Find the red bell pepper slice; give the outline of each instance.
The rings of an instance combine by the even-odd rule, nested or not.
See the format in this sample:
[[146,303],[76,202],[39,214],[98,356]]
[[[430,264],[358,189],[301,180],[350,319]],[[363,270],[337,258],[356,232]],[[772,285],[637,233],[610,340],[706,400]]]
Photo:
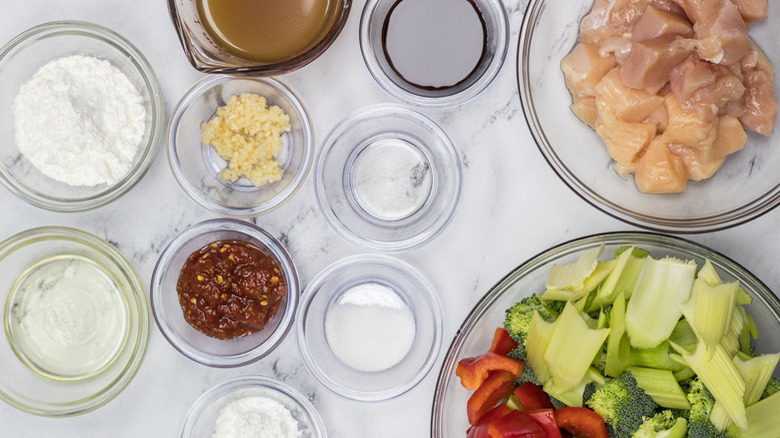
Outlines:
[[538,423],[525,413],[517,410],[512,410],[511,412],[491,423],[489,429],[490,438],[547,438],[547,434],[542,429]]
[[525,410],[555,409],[549,398],[542,388],[535,384],[528,382],[516,388],[514,392],[515,396],[523,407],[524,411]]
[[488,376],[491,371],[501,370],[511,373],[515,376],[519,376],[522,373],[524,362],[516,360],[500,354],[489,352],[476,357],[465,358],[460,361],[456,369],[456,374],[460,379],[462,384],[466,389],[473,390],[479,388]]
[[518,347],[519,343],[512,338],[504,327],[498,327],[495,331],[491,346],[488,352],[493,352],[499,354],[505,355]]
[[474,425],[486,413],[495,407],[495,405],[513,393],[514,385],[515,375],[509,372],[501,370],[497,370],[491,372],[479,388],[472,394],[467,403],[467,414],[470,425]]
[[593,411],[587,408],[573,407],[565,407],[554,411],[555,420],[559,427],[567,431],[573,436],[579,438],[609,438],[605,423],[602,417]]
[[502,403],[497,406],[486,413],[478,420],[476,424],[470,427],[467,431],[467,438],[489,438],[489,427],[491,423],[509,413],[512,409],[504,403]]
[[542,430],[546,433],[548,438],[562,438],[560,430],[555,420],[553,409],[541,409],[537,410],[529,410],[525,411],[526,414],[539,424]]

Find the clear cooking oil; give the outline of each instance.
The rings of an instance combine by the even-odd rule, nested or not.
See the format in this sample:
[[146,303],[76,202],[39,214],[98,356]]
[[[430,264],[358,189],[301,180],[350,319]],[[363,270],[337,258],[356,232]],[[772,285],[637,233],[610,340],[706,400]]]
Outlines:
[[6,303],[5,316],[5,329],[12,348],[23,363],[35,372],[49,378],[57,380],[74,380],[88,378],[107,368],[117,356],[127,338],[128,330],[128,304],[112,274],[94,261],[79,255],[57,255],[39,261],[28,267],[15,282]]

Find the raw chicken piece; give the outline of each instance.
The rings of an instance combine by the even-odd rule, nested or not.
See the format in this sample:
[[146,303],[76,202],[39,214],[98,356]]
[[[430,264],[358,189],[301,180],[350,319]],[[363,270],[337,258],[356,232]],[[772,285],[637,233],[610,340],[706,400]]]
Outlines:
[[766,18],[768,14],[768,0],[731,0],[735,5],[740,13],[745,22],[750,22],[757,21]]
[[631,40],[633,42],[642,42],[663,36],[678,35],[688,38],[693,36],[694,32],[691,24],[686,17],[663,10],[652,6],[648,6],[644,13],[633,29]]
[[772,134],[775,124],[778,107],[774,86],[774,79],[772,74],[765,70],[760,68],[756,68],[744,72],[746,90],[745,97],[744,112],[739,119],[745,128],[767,136]]
[[694,29],[696,33],[696,42],[697,52],[702,59],[718,64],[731,65],[738,63],[747,53],[751,46],[746,25],[736,7],[730,0],[721,0],[719,8],[715,13],[700,21],[694,21]]
[[742,101],[745,90],[743,83],[729,68],[700,60],[697,56],[692,55],[687,60],[671,71],[669,76],[671,89],[680,105],[687,110],[698,104],[704,103],[716,105],[721,112],[728,104],[732,103],[732,111],[742,107]]
[[747,54],[740,61],[740,66],[742,72],[756,68],[767,71],[770,75],[774,75],[775,71],[774,67],[759,47],[751,39],[751,47]]
[[665,97],[666,108],[669,116],[669,122],[664,134],[670,143],[681,144],[701,149],[711,147],[717,135],[718,117],[718,111],[716,106],[708,104],[697,104],[688,110],[682,109],[673,93],[668,93]]
[[615,66],[615,60],[613,56],[603,57],[601,56],[597,47],[586,43],[579,43],[574,48],[561,62],[561,68],[565,77],[567,87],[572,94],[577,97],[590,96],[595,96],[595,87],[604,75]]
[[736,117],[730,116],[724,116],[719,119],[716,138],[713,143],[712,147],[700,150],[699,159],[704,163],[714,162],[723,159],[728,155],[742,149],[747,141],[747,135],[740,122]]
[[613,56],[618,65],[623,65],[630,54],[632,43],[629,37],[623,36],[619,37],[611,37],[602,42],[599,48],[599,54],[603,57],[608,57]]
[[610,157],[623,167],[633,168],[636,160],[656,134],[656,125],[641,123],[631,123],[620,120],[616,115],[613,108],[606,101],[597,99],[596,103],[598,112],[598,117],[596,123],[596,130],[605,142]]
[[586,43],[599,45],[608,38],[619,36],[631,31],[645,9],[647,5],[647,0],[596,0],[590,13],[583,18],[580,27],[581,40]]
[[595,130],[595,124],[597,117],[597,112],[595,98],[590,96],[584,97],[575,97],[573,102],[570,106],[570,108],[575,115],[582,121]]
[[664,100],[661,96],[649,93],[647,91],[628,88],[623,83],[620,76],[619,69],[615,68],[604,76],[596,88],[596,101],[602,100],[607,102],[614,112],[617,118],[623,121],[636,123],[641,122],[651,114],[655,109],[663,104]]
[[704,21],[715,13],[720,7],[724,0],[672,0],[682,8],[690,21],[694,24]]
[[665,105],[660,105],[644,120],[642,122],[656,125],[657,128],[656,133],[658,135],[664,133],[668,126],[669,116]]
[[687,173],[688,178],[695,181],[700,181],[712,177],[725,161],[725,157],[708,163],[702,163],[699,158],[699,151],[695,148],[689,146],[674,144],[670,144],[669,148],[673,154],[679,156],[682,160]]
[[680,15],[685,15],[685,11],[677,4],[672,0],[648,0],[648,4],[665,11]]
[[679,193],[685,190],[688,177],[686,169],[682,158],[672,153],[664,136],[658,136],[647,147],[644,153],[638,161],[634,175],[635,184],[641,192],[650,194],[671,193]]
[[644,89],[652,93],[656,93],[667,83],[670,72],[679,64],[689,56],[691,49],[683,45],[677,44],[674,36],[666,36],[639,43],[634,43],[629,57],[621,67],[621,76],[623,83],[629,87],[637,89]]

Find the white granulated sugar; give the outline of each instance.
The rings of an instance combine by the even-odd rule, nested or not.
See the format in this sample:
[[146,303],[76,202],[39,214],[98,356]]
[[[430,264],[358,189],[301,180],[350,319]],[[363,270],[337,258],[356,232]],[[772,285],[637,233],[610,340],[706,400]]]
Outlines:
[[13,105],[16,144],[22,154],[43,174],[57,181],[74,186],[92,186],[102,184],[114,184],[129,173],[140,147],[144,132],[146,113],[142,97],[127,77],[108,61],[88,56],[76,55],[56,59],[44,65],[21,87]]
[[365,283],[354,286],[343,294],[338,301],[328,308],[325,321],[325,334],[330,349],[342,362],[354,369],[366,372],[377,372],[390,368],[400,362],[409,353],[417,331],[414,316],[409,307],[392,288],[376,283]]
[[221,409],[218,415],[213,438],[300,438],[301,436],[297,421],[286,407],[277,401],[267,397],[252,396],[239,399],[230,403]]

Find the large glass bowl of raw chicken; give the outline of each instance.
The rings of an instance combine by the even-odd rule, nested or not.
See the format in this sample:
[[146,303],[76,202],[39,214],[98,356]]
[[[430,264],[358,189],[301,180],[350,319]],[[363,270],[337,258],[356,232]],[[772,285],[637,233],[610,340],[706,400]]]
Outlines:
[[776,41],[776,29],[780,22],[780,7],[765,0],[554,0],[531,0],[525,15],[518,50],[518,79],[523,109],[532,134],[546,160],[561,179],[583,199],[613,217],[649,229],[688,233],[713,231],[744,223],[773,209],[780,201],[780,134],[774,133],[778,106],[773,64],[780,63],[780,46]]

